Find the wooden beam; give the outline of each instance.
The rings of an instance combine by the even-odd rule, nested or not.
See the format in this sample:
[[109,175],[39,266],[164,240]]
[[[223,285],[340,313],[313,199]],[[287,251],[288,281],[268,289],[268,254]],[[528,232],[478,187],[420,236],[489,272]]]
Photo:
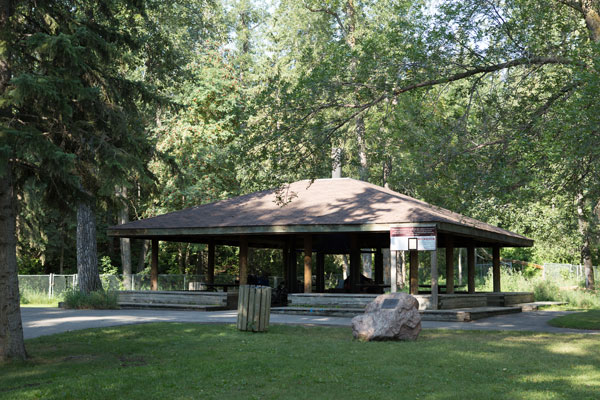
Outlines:
[[246,285],[248,277],[248,242],[247,237],[241,235],[240,239],[239,258],[239,285]]
[[500,247],[494,246],[492,250],[493,256],[493,292],[501,292],[500,265]]
[[289,268],[290,264],[289,260],[290,254],[290,249],[289,240],[290,239],[286,238],[282,250],[283,271],[283,275],[285,283],[286,288],[289,293],[290,289],[290,272]]
[[151,291],[158,291],[158,260],[159,242],[157,239],[153,239],[152,242],[151,268]]
[[350,276],[350,280],[351,292],[355,293],[359,292],[360,288],[358,285],[360,284],[361,265],[361,261],[360,248],[358,244],[358,235],[355,233],[351,233],[350,236]]
[[207,277],[206,279],[208,283],[214,283],[215,261],[215,245],[212,241],[208,243],[208,254]]
[[446,294],[454,294],[454,246],[451,240],[447,242],[445,250],[446,258]]
[[383,284],[383,255],[382,250],[381,248],[377,248],[375,254],[374,267],[375,271],[375,284]]
[[467,249],[468,284],[468,293],[475,293],[475,247],[470,245]]
[[305,235],[304,238],[304,293],[312,293],[312,235]]
[[289,293],[295,293],[298,291],[297,278],[297,263],[296,244],[296,240],[295,236],[290,237],[289,260],[289,289]]
[[322,252],[318,252],[317,255],[317,274],[316,289],[318,293],[324,293],[325,291],[325,285],[324,264],[324,260],[325,254]]
[[417,250],[409,250],[410,266],[409,276],[410,284],[410,294],[418,294],[418,287],[419,283],[418,278],[418,274],[419,258]]
[[438,280],[438,271],[437,254],[437,250],[435,250],[430,252],[431,256],[431,307],[434,311],[438,309],[438,293],[439,289]]

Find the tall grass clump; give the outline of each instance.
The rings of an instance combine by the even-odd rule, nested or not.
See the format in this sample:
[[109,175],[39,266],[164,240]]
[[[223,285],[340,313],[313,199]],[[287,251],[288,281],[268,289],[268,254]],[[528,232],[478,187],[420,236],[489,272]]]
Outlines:
[[[597,290],[587,290],[581,287],[580,283],[575,280],[564,277],[554,277],[544,279],[539,273],[533,274],[529,272],[525,273],[516,270],[512,270],[501,269],[501,288],[503,292],[533,292],[535,301],[551,301],[566,302],[569,307],[585,309],[600,309],[600,292]],[[493,291],[493,283],[491,268],[483,283],[477,286],[477,291]]]
[[48,295],[46,292],[36,290],[28,288],[25,288],[20,291],[20,304],[25,305],[56,305],[60,299],[54,296],[50,297]]
[[65,308],[80,309],[118,309],[118,296],[117,292],[100,290],[86,294],[78,290],[70,290],[64,293],[64,304]]

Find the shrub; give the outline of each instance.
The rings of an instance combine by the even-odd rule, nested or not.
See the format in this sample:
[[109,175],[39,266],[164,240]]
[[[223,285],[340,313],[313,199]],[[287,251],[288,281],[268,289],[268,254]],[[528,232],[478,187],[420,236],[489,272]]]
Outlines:
[[547,280],[537,279],[533,285],[534,297],[536,301],[561,301],[561,292],[557,284],[551,281]]
[[66,308],[81,309],[118,309],[118,296],[117,292],[100,290],[86,294],[78,290],[71,290],[64,293],[64,304]]

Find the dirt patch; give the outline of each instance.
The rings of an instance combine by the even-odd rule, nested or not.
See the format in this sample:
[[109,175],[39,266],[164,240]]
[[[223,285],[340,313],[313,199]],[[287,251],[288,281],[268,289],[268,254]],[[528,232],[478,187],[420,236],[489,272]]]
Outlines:
[[64,362],[73,362],[86,361],[90,361],[98,358],[98,356],[87,354],[83,354],[81,355],[73,355],[65,357],[61,360]]
[[121,356],[120,355],[119,360],[121,363],[121,367],[131,367],[144,366],[148,364],[144,358],[145,357],[139,356]]
[[24,389],[32,388],[40,386],[43,384],[47,383],[48,382],[44,382],[40,383],[29,383],[21,385],[16,387],[8,388],[0,388],[0,392],[9,392]]

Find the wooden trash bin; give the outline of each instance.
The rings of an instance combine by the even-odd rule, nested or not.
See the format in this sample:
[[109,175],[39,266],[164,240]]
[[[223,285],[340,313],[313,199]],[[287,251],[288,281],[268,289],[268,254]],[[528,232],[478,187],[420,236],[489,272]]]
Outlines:
[[271,288],[268,286],[240,285],[239,290],[238,306],[237,327],[240,330],[245,331],[262,332],[268,329],[270,316],[271,296]]

